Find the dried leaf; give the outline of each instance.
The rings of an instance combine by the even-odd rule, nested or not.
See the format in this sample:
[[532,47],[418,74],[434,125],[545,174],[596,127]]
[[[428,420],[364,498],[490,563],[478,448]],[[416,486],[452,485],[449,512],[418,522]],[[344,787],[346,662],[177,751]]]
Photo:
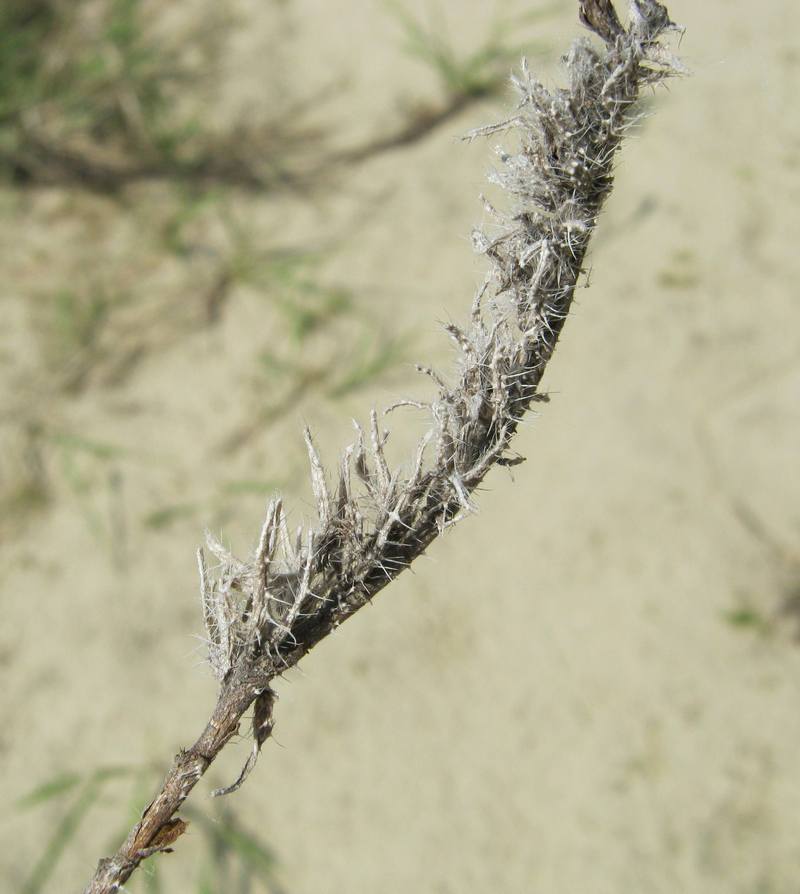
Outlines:
[[239,789],[256,765],[261,748],[272,732],[273,726],[272,715],[276,696],[273,690],[267,687],[256,699],[254,705],[253,728],[253,748],[237,780],[228,787],[217,789],[212,792],[212,797],[221,797],[232,793]]
[[162,825],[148,846],[148,851],[156,850],[164,852],[170,852],[170,847],[186,830],[189,823],[179,818],[173,818]]

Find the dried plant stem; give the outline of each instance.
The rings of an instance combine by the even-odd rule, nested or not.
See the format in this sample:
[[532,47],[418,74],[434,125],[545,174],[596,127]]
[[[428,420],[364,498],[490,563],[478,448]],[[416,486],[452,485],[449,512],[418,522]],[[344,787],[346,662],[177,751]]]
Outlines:
[[579,0],[581,21],[605,42],[604,51],[585,40],[576,42],[566,59],[569,87],[549,92],[526,69],[514,80],[520,99],[514,116],[502,124],[476,131],[471,137],[513,130],[521,143],[517,153],[499,152],[502,169],[492,177],[511,197],[512,211],[502,214],[487,204],[497,231],[472,234],[476,250],[486,256],[492,268],[476,299],[466,327],[444,327],[462,354],[454,383],[421,366],[438,393],[428,403],[410,402],[430,410],[430,425],[409,465],[392,470],[383,451],[387,436],[373,411],[367,434],[356,424],[356,439],[341,459],[337,487],[332,491],[310,432],[305,434],[319,523],[290,536],[281,499],[270,502],[255,553],[240,561],[211,536],[206,545],[218,563],[212,574],[201,549],[198,560],[211,667],[221,684],[220,698],[207,727],[195,745],[177,756],[160,791],[117,854],[101,861],[86,894],[117,892],[144,858],[170,847],[186,826],[175,814],[193,786],[237,730],[243,714],[254,703],[253,750],[238,780],[215,795],[235,791],[249,774],[272,727],[273,693],[269,685],[409,566],[445,528],[473,510],[472,494],[492,467],[520,461],[507,449],[525,411],[548,396],[540,392],[540,383],[564,325],[599,212],[612,187],[614,154],[636,116],[634,105],[642,89],[682,70],[659,39],[675,26],[658,0],[631,0],[629,27],[622,26],[610,0]]
[[253,687],[246,681],[238,678],[229,680],[221,686],[216,706],[203,732],[192,746],[179,752],[165,778],[159,791],[114,857],[101,860],[91,881],[85,890],[87,894],[98,894],[118,891],[130,877],[141,861],[158,852],[170,852],[170,846],[186,828],[186,822],[174,816],[188,795],[222,749],[238,731],[240,720],[255,698]]

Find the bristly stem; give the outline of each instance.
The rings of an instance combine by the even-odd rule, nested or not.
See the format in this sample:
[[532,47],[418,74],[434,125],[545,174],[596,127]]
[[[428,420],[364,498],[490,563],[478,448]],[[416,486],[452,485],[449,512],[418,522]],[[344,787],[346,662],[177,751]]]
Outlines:
[[305,435],[319,519],[317,525],[290,536],[282,500],[271,501],[255,553],[247,560],[239,560],[211,536],[206,543],[218,566],[209,570],[202,550],[199,555],[202,600],[208,636],[210,666],[222,684],[218,703],[205,730],[192,747],[178,754],[160,790],[116,855],[102,860],[84,894],[117,892],[145,857],[169,850],[186,826],[176,815],[186,796],[237,730],[244,713],[255,702],[252,753],[236,783],[214,794],[236,791],[251,770],[272,728],[274,694],[269,685],[409,566],[443,530],[473,510],[472,494],[492,467],[521,461],[508,450],[521,418],[534,402],[548,400],[540,384],[568,315],[592,232],[612,186],[614,157],[627,130],[636,119],[635,104],[641,90],[683,70],[660,42],[665,32],[677,29],[658,0],[631,0],[629,25],[623,27],[610,0],[578,0],[581,21],[603,41],[604,49],[580,39],[567,56],[568,87],[550,91],[532,77],[524,61],[521,75],[512,79],[520,97],[513,116],[501,124],[474,131],[469,138],[511,130],[519,137],[517,151],[499,150],[500,167],[491,177],[511,199],[506,213],[485,204],[495,222],[493,232],[472,234],[475,247],[491,265],[465,327],[445,327],[461,353],[452,382],[421,366],[437,389],[432,401],[410,403],[428,408],[431,424],[407,467],[391,469],[384,452],[387,435],[374,411],[366,434],[357,423],[355,441],[342,455],[336,487],[331,488],[311,434]]

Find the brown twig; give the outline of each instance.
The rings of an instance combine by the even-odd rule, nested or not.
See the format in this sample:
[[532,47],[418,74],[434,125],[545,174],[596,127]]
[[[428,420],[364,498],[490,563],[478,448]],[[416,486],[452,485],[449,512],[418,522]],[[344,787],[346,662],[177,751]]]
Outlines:
[[192,746],[178,753],[156,797],[144,810],[140,820],[133,828],[124,844],[114,856],[100,861],[93,879],[85,890],[85,894],[101,894],[118,891],[144,859],[156,853],[171,852],[171,846],[185,830],[187,824],[174,816],[188,795],[222,749],[238,731],[241,718],[258,695],[253,682],[242,675],[235,675],[221,687],[217,703],[211,717],[201,735]]
[[633,107],[643,87],[657,83],[681,69],[659,41],[665,31],[675,28],[658,0],[631,0],[631,22],[624,30],[608,0],[579,0],[582,20],[605,41],[604,51],[587,41],[576,42],[568,57],[569,88],[548,92],[526,69],[515,81],[520,99],[512,119],[472,133],[471,137],[515,129],[521,143],[517,153],[500,152],[501,169],[493,178],[510,196],[514,205],[508,214],[486,206],[497,222],[493,234],[473,233],[474,247],[490,261],[490,275],[477,295],[467,327],[445,326],[462,357],[452,384],[425,366],[419,369],[433,381],[437,393],[427,404],[432,422],[407,468],[391,469],[384,451],[386,436],[374,411],[366,435],[358,425],[355,440],[342,457],[336,489],[332,492],[310,432],[305,435],[319,522],[290,536],[281,499],[271,501],[255,554],[240,561],[209,535],[206,545],[219,564],[211,573],[202,550],[198,556],[211,668],[221,683],[221,696],[208,727],[193,748],[179,754],[162,788],[116,856],[103,860],[85,894],[109,894],[118,889],[147,855],[169,849],[185,826],[174,816],[189,791],[236,730],[243,713],[255,701],[252,753],[237,782],[215,794],[231,792],[243,783],[272,727],[272,682],[406,569],[443,530],[473,510],[472,496],[492,466],[518,461],[508,448],[526,409],[548,397],[540,391],[541,381],[566,320],[592,232],[612,186],[614,155],[636,115]]

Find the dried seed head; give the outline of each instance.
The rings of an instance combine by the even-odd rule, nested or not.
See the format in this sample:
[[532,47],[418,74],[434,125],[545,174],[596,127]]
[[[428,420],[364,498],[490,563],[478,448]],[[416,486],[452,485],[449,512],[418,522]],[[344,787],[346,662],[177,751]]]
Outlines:
[[220,564],[212,575],[199,555],[202,597],[212,667],[220,679],[242,663],[267,679],[296,661],[412,562],[443,529],[474,508],[472,494],[493,464],[511,465],[520,460],[507,448],[526,409],[547,397],[539,391],[542,376],[564,324],[598,213],[611,188],[615,153],[636,115],[634,105],[641,89],[682,70],[658,40],[665,32],[676,28],[658,0],[632,0],[628,30],[622,26],[610,0],[580,0],[581,21],[604,40],[605,50],[579,39],[567,56],[568,87],[549,91],[531,75],[526,60],[513,82],[519,96],[514,115],[499,124],[472,131],[467,138],[514,131],[519,145],[498,150],[499,167],[490,176],[506,193],[510,206],[506,212],[484,203],[493,228],[491,235],[475,231],[472,242],[490,263],[490,272],[476,295],[466,326],[445,325],[460,354],[451,383],[427,366],[417,367],[435,383],[431,400],[399,402],[428,412],[431,422],[408,468],[391,469],[384,451],[387,434],[379,428],[377,413],[370,414],[369,448],[358,422],[354,441],[341,458],[336,499],[331,497],[320,458],[308,428],[305,437],[319,522],[291,542],[281,501],[271,502],[253,559],[242,563],[211,536],[207,547]]

